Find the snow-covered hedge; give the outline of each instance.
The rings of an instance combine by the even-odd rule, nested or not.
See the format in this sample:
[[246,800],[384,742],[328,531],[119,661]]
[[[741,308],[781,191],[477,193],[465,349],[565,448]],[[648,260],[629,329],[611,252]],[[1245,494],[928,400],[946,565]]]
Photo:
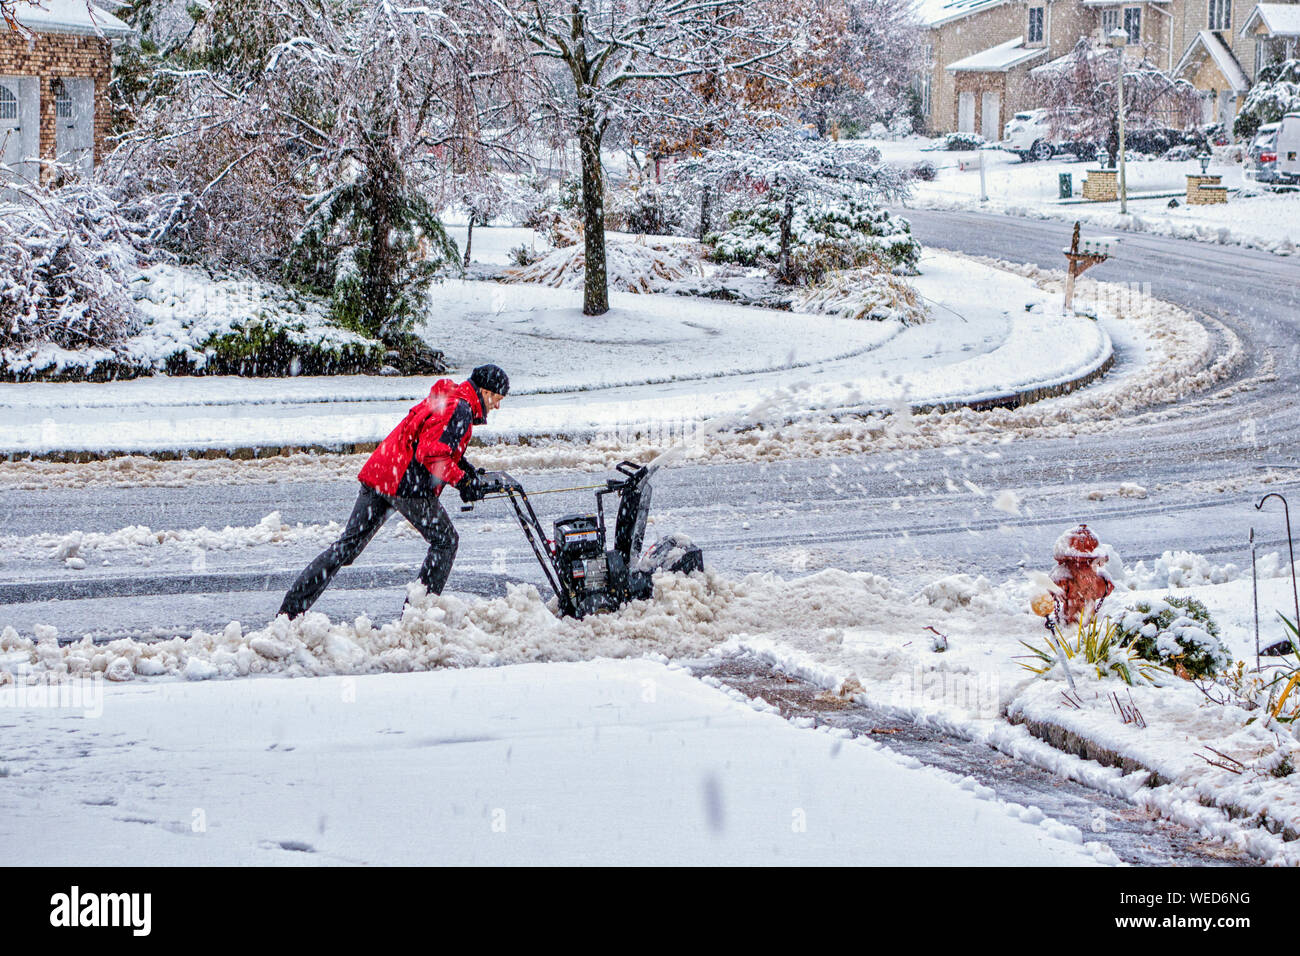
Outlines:
[[[815,198],[795,201],[791,253],[793,277],[815,282],[830,271],[859,268],[878,261],[890,268],[913,272],[920,255],[920,244],[912,237],[908,221],[853,197]],[[776,264],[780,254],[780,206],[774,202],[762,202],[738,209],[729,216],[729,229],[709,234],[705,239],[714,260],[752,266]]]
[[964,151],[977,150],[988,142],[978,134],[966,132],[954,132],[945,135],[936,141],[933,148],[946,151]]
[[794,311],[836,315],[847,318],[883,321],[894,320],[910,325],[928,321],[929,311],[914,289],[904,279],[878,266],[830,273],[821,281],[800,292],[793,304]]
[[1120,614],[1117,624],[1123,645],[1131,645],[1142,658],[1167,665],[1192,678],[1209,677],[1223,672],[1231,665],[1231,658],[1219,639],[1219,629],[1204,604],[1191,597],[1168,596],[1163,600],[1140,601]]
[[92,349],[107,355],[139,327],[141,318],[125,287],[138,262],[141,237],[135,227],[117,214],[114,201],[104,191],[90,183],[75,183],[56,190],[20,181],[9,186],[7,198],[0,200],[0,351],[17,356],[44,344],[66,350]]

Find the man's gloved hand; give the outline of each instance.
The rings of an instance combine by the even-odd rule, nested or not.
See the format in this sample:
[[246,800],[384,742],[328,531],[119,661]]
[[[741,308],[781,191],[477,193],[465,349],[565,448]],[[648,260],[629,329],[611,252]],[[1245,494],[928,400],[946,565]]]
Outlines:
[[481,500],[484,494],[480,480],[480,472],[471,463],[462,460],[461,465],[463,473],[462,477],[455,485],[463,502],[469,503]]

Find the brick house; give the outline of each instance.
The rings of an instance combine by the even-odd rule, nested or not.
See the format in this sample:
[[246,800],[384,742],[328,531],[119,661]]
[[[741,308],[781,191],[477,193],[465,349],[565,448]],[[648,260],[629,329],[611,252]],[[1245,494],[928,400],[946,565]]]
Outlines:
[[107,12],[88,6],[86,0],[42,0],[40,6],[19,2],[16,19],[28,35],[12,30],[0,20],[0,160],[9,170],[0,169],[0,177],[49,178],[54,170],[40,163],[58,160],[88,173],[103,157],[110,115],[108,92],[112,60],[111,41],[132,35],[131,28]]
[[920,0],[917,11],[926,32],[926,61],[917,82],[930,132],[969,131],[996,141],[1011,114],[1036,107],[1027,76],[1033,68],[1068,53],[1082,36],[1104,37],[1119,28],[1126,32],[1130,49],[1152,60],[1157,66],[1191,81],[1205,96],[1204,121],[1231,122],[1259,68],[1296,50],[1300,32],[1300,2],[1254,4],[1236,0],[1079,0]]

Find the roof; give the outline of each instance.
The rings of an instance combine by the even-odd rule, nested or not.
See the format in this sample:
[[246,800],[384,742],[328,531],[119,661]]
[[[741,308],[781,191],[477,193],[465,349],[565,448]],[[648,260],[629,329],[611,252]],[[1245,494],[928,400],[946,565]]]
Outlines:
[[132,28],[108,12],[90,5],[87,0],[30,0],[16,0],[15,17],[20,24],[35,32],[104,36],[110,38],[126,37],[135,33]]
[[1008,2],[1008,0],[916,0],[913,9],[918,21],[924,26],[932,28]]
[[1185,68],[1195,59],[1198,48],[1202,50],[1213,60],[1226,81],[1234,92],[1243,92],[1249,89],[1250,83],[1244,71],[1231,51],[1217,34],[1211,31],[1200,31],[1184,53],[1174,71],[1175,76],[1183,73]]
[[974,72],[1004,72],[1018,65],[1044,55],[1047,51],[1046,47],[1025,48],[1023,37],[1018,37],[950,64],[945,68],[949,71]]
[[1300,3],[1263,3],[1257,5],[1247,19],[1240,32],[1240,36],[1246,36],[1252,32],[1256,23],[1262,24],[1270,36],[1300,36]]

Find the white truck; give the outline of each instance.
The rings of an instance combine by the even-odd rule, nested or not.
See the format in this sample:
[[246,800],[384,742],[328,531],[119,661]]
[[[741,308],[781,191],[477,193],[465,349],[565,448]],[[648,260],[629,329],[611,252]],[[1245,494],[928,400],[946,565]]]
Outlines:
[[1276,140],[1276,165],[1275,169],[1276,181],[1291,184],[1300,184],[1300,112],[1292,112],[1284,115],[1279,125]]

